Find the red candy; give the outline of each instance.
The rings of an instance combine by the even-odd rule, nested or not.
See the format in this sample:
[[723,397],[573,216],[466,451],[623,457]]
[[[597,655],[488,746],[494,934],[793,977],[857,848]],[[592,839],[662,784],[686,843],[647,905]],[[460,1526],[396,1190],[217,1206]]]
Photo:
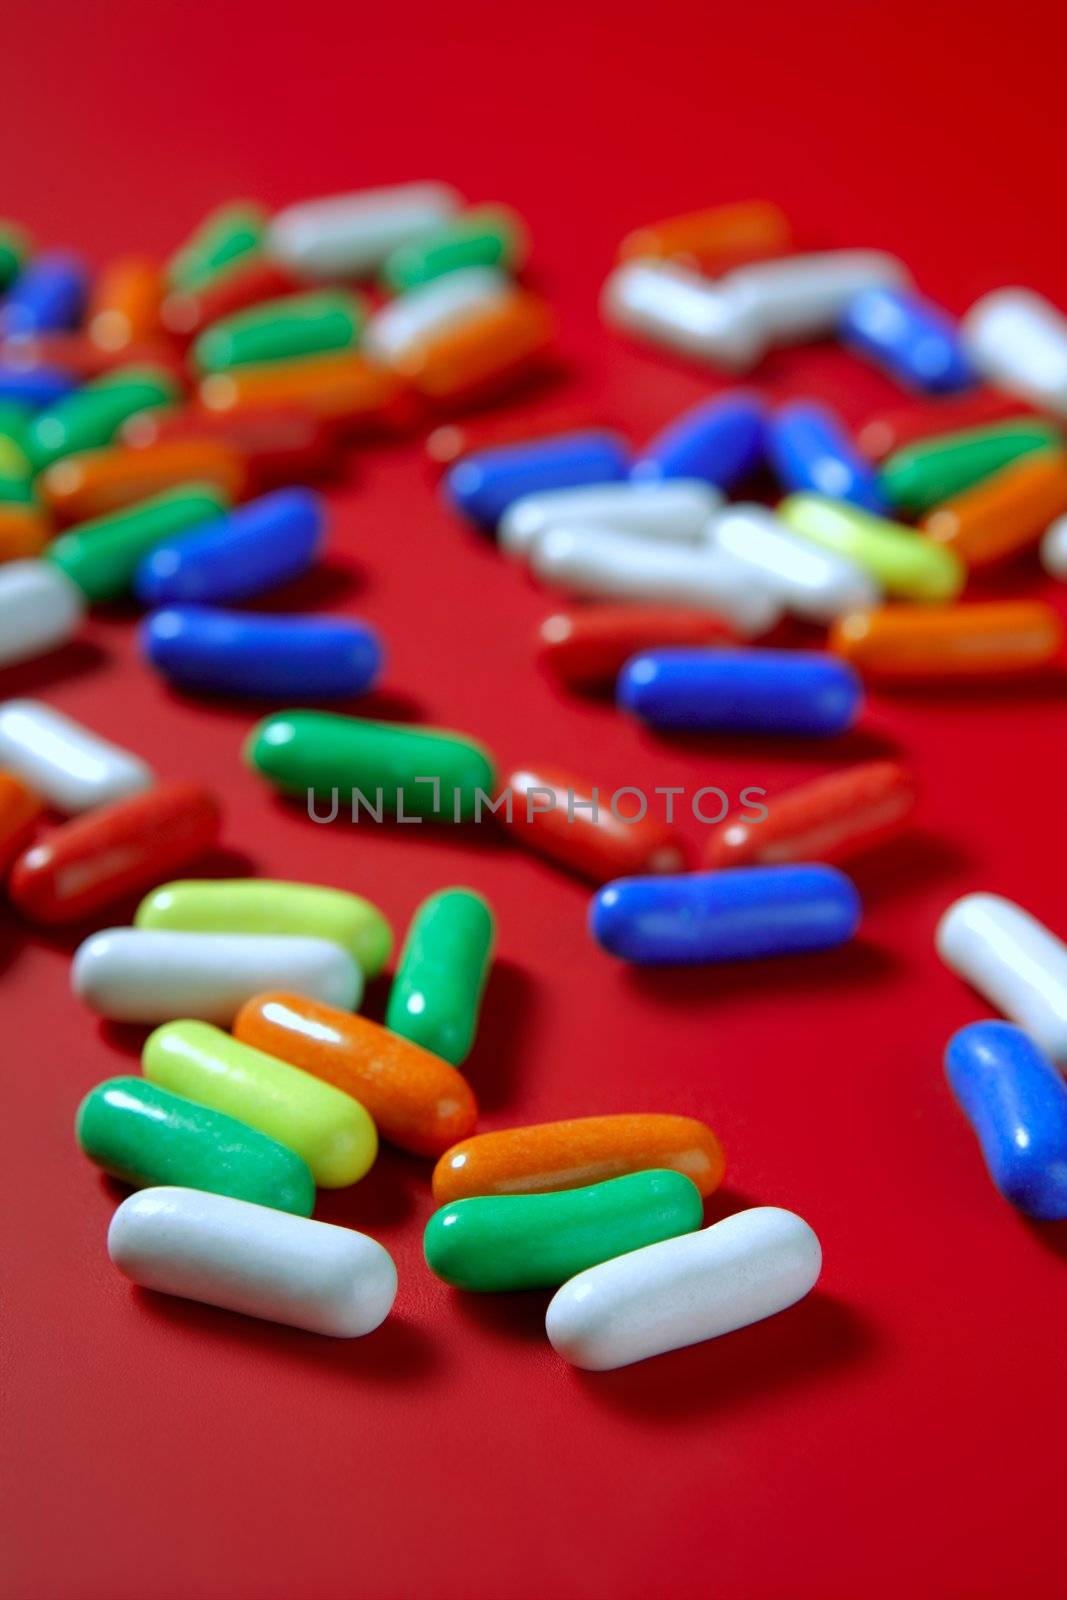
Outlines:
[[604,604],[556,613],[546,618],[539,628],[539,660],[556,678],[571,688],[588,690],[610,687],[628,658],[647,649],[669,646],[704,646],[737,638],[727,623],[702,612],[678,607]]
[[[621,876],[682,871],[686,865],[684,846],[674,827],[647,814],[640,820],[620,820],[640,815],[641,799],[633,790],[614,791],[554,767],[516,768],[504,778],[501,793],[511,792],[510,822],[503,806],[495,813],[518,842],[599,884]],[[597,788],[597,810],[595,820],[592,811],[593,788]]]
[[987,389],[981,389],[950,399],[933,400],[892,409],[869,418],[856,433],[859,447],[870,459],[879,460],[912,443],[945,434],[988,425],[1032,412],[1032,408],[1024,402]]
[[42,367],[60,370],[81,381],[87,381],[105,374],[117,366],[146,365],[161,367],[183,384],[186,377],[184,365],[176,348],[163,340],[130,344],[118,349],[107,349],[98,345],[86,335],[78,333],[48,333],[10,339],[0,347],[0,364],[26,371]]
[[433,429],[426,438],[425,447],[428,458],[435,467],[444,470],[466,455],[482,450],[513,444],[531,442],[568,433],[606,427],[602,414],[586,408],[571,407],[533,415],[495,417],[445,424]]
[[899,830],[915,804],[916,792],[912,775],[900,764],[886,761],[867,763],[829,774],[753,805],[767,811],[763,820],[727,819],[713,832],[706,850],[706,863],[713,868],[814,861],[836,863],[884,841]]
[[127,421],[120,433],[124,442],[136,448],[146,448],[158,443],[209,439],[226,443],[244,457],[254,492],[309,480],[330,471],[337,461],[337,434],[328,420],[300,408],[257,408],[219,412],[190,408],[177,412],[155,411],[143,412]]
[[283,296],[298,289],[296,281],[281,268],[269,262],[256,260],[245,266],[236,266],[197,291],[173,291],[166,296],[160,309],[160,320],[170,333],[183,337],[193,337],[212,322],[262,301]]

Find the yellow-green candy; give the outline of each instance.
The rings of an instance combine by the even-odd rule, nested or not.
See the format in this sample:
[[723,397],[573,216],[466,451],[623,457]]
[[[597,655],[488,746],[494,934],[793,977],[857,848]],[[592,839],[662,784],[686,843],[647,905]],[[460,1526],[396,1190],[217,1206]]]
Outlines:
[[877,516],[844,502],[818,495],[803,493],[789,496],[777,506],[777,514],[793,532],[853,560],[871,574],[891,596],[919,601],[948,601],[956,598],[965,583],[966,570],[956,554],[912,529]]

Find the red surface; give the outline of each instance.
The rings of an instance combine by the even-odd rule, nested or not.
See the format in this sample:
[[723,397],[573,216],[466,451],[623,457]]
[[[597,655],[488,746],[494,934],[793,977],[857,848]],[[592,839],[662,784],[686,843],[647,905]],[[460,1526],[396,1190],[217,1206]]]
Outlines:
[[[395,1316],[370,1339],[336,1344],[135,1291],[108,1266],[103,1239],[117,1193],[76,1154],[70,1129],[77,1100],[95,1080],[133,1067],[139,1031],[100,1029],[66,992],[71,938],[4,929],[7,1274],[6,1585],[12,1596],[105,1599],[642,1600],[646,1597],[1046,1596],[1061,1591],[1065,1231],[1029,1225],[994,1195],[941,1076],[945,1037],[985,1009],[933,956],[931,933],[945,903],[967,888],[1003,891],[1066,932],[1061,689],[874,696],[861,730],[833,746],[658,741],[604,706],[566,699],[531,667],[533,630],[552,603],[442,510],[414,446],[366,447],[336,494],[333,555],[296,599],[370,617],[390,642],[382,709],[471,730],[510,764],[548,759],[614,783],[786,784],[847,760],[897,754],[915,761],[925,789],[921,833],[860,873],[868,911],[860,941],[831,955],[721,971],[632,973],[596,952],[583,931],[588,889],[520,850],[426,828],[316,827],[240,770],[248,710],[177,699],[134,661],[130,620],[103,616],[63,657],[13,672],[3,691],[38,693],[177,775],[216,782],[239,866],[357,888],[379,901],[401,930],[420,897],[453,881],[484,890],[500,913],[500,951],[470,1072],[486,1125],[644,1108],[706,1116],[727,1148],[728,1188],[709,1212],[769,1201],[797,1209],[823,1238],[826,1274],[806,1303],[751,1330],[617,1374],[583,1375],[560,1363],[542,1337],[543,1297],[465,1297],[432,1280],[421,1261],[420,1230],[430,1210],[427,1164],[387,1154],[363,1184],[322,1201],[319,1215],[369,1230],[397,1256],[401,1286]],[[593,5],[312,7],[280,21],[275,7],[167,0],[91,6],[47,0],[5,18],[4,207],[53,244],[87,244],[95,256],[168,248],[210,204],[243,193],[271,201],[405,177],[448,176],[474,200],[511,201],[532,225],[535,277],[559,309],[577,399],[608,408],[641,437],[710,389],[701,374],[605,337],[593,314],[599,282],[624,231],[709,201],[766,195],[781,200],[809,245],[884,245],[907,257],[924,289],[957,310],[991,286],[1025,281],[1067,303],[1059,132],[1067,15],[1059,4],[902,0],[895,8],[772,0],[758,7]],[[821,394],[855,419],[894,400],[888,383],[833,351],[774,357],[759,379],[780,395]]]

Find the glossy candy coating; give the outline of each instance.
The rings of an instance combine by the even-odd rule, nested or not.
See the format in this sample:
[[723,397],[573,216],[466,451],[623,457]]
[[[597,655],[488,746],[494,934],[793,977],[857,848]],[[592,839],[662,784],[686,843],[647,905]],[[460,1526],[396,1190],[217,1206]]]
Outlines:
[[23,268],[32,248],[30,237],[23,228],[6,220],[0,221],[0,289],[7,289]]
[[538,660],[562,684],[577,690],[596,690],[613,686],[619,671],[629,657],[656,646],[707,645],[736,637],[729,625],[700,610],[677,606],[591,604],[571,610],[553,613],[541,623],[538,633]]
[[483,897],[466,888],[447,888],[428,897],[416,910],[400,954],[386,1010],[385,1023],[389,1029],[457,1067],[465,1061],[473,1046],[483,992],[489,975],[496,927],[491,907]]
[[941,393],[966,389],[976,384],[979,378],[965,351],[959,328],[950,314],[916,294],[896,288],[880,287],[865,290],[847,304],[839,325],[839,335],[851,348],[870,357],[903,385],[926,392]]
[[41,468],[63,456],[109,444],[124,420],[139,411],[172,403],[177,398],[178,389],[173,379],[161,368],[129,366],[117,368],[89,382],[35,417],[27,432],[27,449],[36,467]]
[[919,525],[929,538],[954,550],[971,569],[983,567],[1012,556],[1037,541],[1056,517],[1067,512],[1067,450],[1039,450],[1019,458],[925,514]]
[[811,494],[798,494],[787,497],[777,508],[777,514],[796,534],[843,555],[865,569],[892,597],[928,601],[948,601],[957,597],[965,582],[965,568],[957,555],[910,529],[847,504]]
[[610,1258],[695,1230],[703,1221],[702,1196],[689,1178],[670,1169],[638,1172],[558,1193],[492,1195],[466,1198],[441,1208],[430,1218],[424,1233],[424,1253],[431,1272],[458,1288],[483,1292],[513,1291],[558,1286],[578,1272]]
[[1027,289],[1003,288],[981,297],[963,318],[962,329],[966,349],[974,365],[990,383],[1057,415],[1067,416],[1067,318],[1045,298]]
[[760,398],[743,390],[695,406],[672,421],[646,445],[632,467],[632,476],[639,481],[678,478],[699,478],[721,489],[727,489],[756,470],[763,461],[766,438],[766,408]]
[[273,300],[296,289],[296,279],[273,263],[252,255],[235,261],[204,285],[190,290],[172,289],[164,298],[159,309],[159,319],[165,329],[176,336],[195,336],[205,328],[234,313],[268,300]]
[[694,1118],[658,1113],[644,1113],[586,1117],[504,1129],[466,1139],[443,1154],[433,1173],[433,1197],[439,1206],[471,1196],[534,1194],[574,1189],[648,1169],[667,1169],[684,1174],[704,1197],[720,1185],[726,1167],[721,1148],[713,1130]]
[[66,643],[77,631],[85,611],[81,590],[51,563],[37,560],[14,560],[0,565],[0,667],[37,657]]
[[450,185],[438,182],[415,182],[298,202],[277,213],[270,223],[267,238],[267,255],[304,279],[325,279],[362,276],[374,272],[396,250],[437,230],[461,208],[461,197]]
[[170,288],[192,292],[209,284],[238,261],[256,255],[261,250],[267,218],[266,210],[255,202],[233,201],[218,207],[205,217],[187,241],[167,262],[166,281]]
[[1061,1069],[1067,1066],[1067,945],[1026,910],[1002,896],[974,892],[954,902],[942,916],[936,932],[936,947],[941,959],[1033,1038]]
[[852,726],[861,710],[862,690],[853,669],[828,655],[815,652],[713,649],[667,649],[647,652],[630,660],[620,674],[616,693],[619,706],[654,727],[782,733],[815,736],[837,734]]
[[141,624],[141,650],[151,665],[171,682],[191,691],[277,699],[295,698],[318,700],[363,694],[372,687],[380,671],[383,651],[376,635],[365,623],[339,618],[273,615],[268,616],[197,606],[179,606],[156,611]]
[[852,881],[832,866],[815,864],[746,867],[673,876],[620,879],[599,891],[590,907],[590,929],[595,940],[610,953],[631,963],[654,965],[701,964],[752,959],[833,948],[851,939],[859,926],[862,906]]
[[49,541],[49,526],[35,504],[20,500],[0,501],[0,564],[35,557],[44,551]]
[[0,368],[0,401],[25,407],[29,410],[37,411],[53,407],[73,392],[77,386],[76,380],[61,368],[37,367],[25,369],[20,366],[7,365],[10,347],[4,347],[1,358],[4,363]]
[[236,312],[210,325],[197,337],[192,349],[192,359],[201,372],[216,372],[238,367],[318,355],[350,348],[358,342],[363,320],[363,303],[354,295],[344,290],[320,290],[259,303]]
[[474,1131],[479,1108],[465,1079],[445,1061],[374,1022],[299,994],[268,991],[248,1000],[234,1021],[234,1037],[334,1085],[359,1101],[371,1115],[382,1138],[413,1154],[435,1158]]
[[69,813],[87,811],[150,787],[155,777],[145,761],[110,743],[43,702],[23,698],[0,703],[0,769],[11,771],[58,810]]
[[1042,563],[1049,575],[1060,580],[1067,580],[1067,515],[1057,519],[1048,529],[1041,543],[1041,557]]
[[498,524],[498,542],[505,553],[520,558],[527,556],[536,539],[554,525],[602,527],[652,540],[701,545],[709,519],[722,505],[722,496],[711,485],[698,479],[676,479],[660,481],[595,484],[576,488],[551,490],[524,496],[511,503]]
[[673,826],[650,815],[638,818],[633,794],[617,801],[618,817],[612,809],[613,791],[560,768],[540,764],[515,770],[505,776],[500,789],[512,797],[510,822],[506,809],[495,812],[516,842],[597,883],[641,872],[664,873],[684,870],[685,854],[682,839]]
[[176,1095],[139,1077],[127,1076],[105,1080],[88,1093],[78,1109],[75,1127],[77,1141],[88,1158],[109,1173],[138,1188],[171,1184],[228,1196],[308,1217],[315,1204],[315,1184],[306,1162],[292,1150],[231,1117]]
[[1036,451],[1045,451],[1059,447],[1063,441],[1062,431],[1054,425],[1035,418],[1020,418],[917,442],[891,454],[883,466],[880,483],[889,500],[903,510],[919,514],[962,492],[1019,458]]
[[191,408],[179,411],[142,413],[125,423],[120,431],[124,443],[141,450],[164,445],[219,443],[234,451],[244,462],[251,488],[258,492],[285,484],[313,479],[330,470],[337,460],[337,438],[332,424],[309,409],[298,407],[262,407],[216,411]]
[[405,386],[396,374],[356,352],[344,351],[281,362],[237,367],[223,373],[211,373],[201,381],[198,392],[199,404],[209,412],[224,413],[262,408],[304,408],[346,432],[389,425],[393,412],[404,400]]
[[422,285],[384,304],[369,317],[362,345],[368,356],[387,364],[399,362],[415,353],[424,344],[444,337],[467,322],[481,318],[485,313],[513,300],[515,287],[506,274],[491,267],[466,267]]
[[537,295],[518,290],[434,337],[423,337],[393,360],[394,370],[426,401],[439,406],[469,404],[494,398],[546,363],[555,337],[556,320],[548,304]]
[[1028,414],[1026,403],[991,389],[975,388],[957,396],[935,399],[874,413],[857,430],[857,443],[871,460],[882,460],[906,446],[942,435],[962,432]]
[[325,506],[319,495],[305,488],[288,488],[258,498],[203,527],[184,534],[176,540],[156,541],[137,567],[134,577],[135,592],[143,604],[151,606],[191,603],[223,603],[250,598],[289,582],[309,569],[321,551],[325,528]]
[[20,853],[34,833],[37,820],[43,808],[41,799],[20,779],[8,771],[0,771],[0,870],[5,870],[13,857]]
[[792,229],[786,216],[777,205],[763,201],[747,201],[711,207],[673,217],[635,229],[624,237],[617,252],[619,261],[656,259],[673,260],[696,268],[711,275],[742,262],[772,257],[788,252],[792,243]]
[[382,279],[387,288],[399,294],[456,271],[473,266],[501,267],[513,271],[521,270],[528,252],[528,242],[524,225],[516,213],[504,206],[488,205],[464,211],[432,233],[398,247],[383,263]]
[[603,321],[651,344],[679,354],[717,370],[740,374],[749,371],[763,355],[767,343],[756,321],[741,304],[723,292],[720,283],[712,283],[701,274],[678,262],[635,259],[618,266],[606,279],[599,303]]
[[867,762],[827,774],[759,802],[764,814],[758,818],[728,817],[710,836],[705,856],[707,867],[720,868],[816,861],[838,864],[895,836],[906,823],[916,803],[916,785],[908,769],[893,761]]
[[47,560],[55,564],[92,603],[119,599],[130,591],[142,561],[158,547],[175,548],[169,541],[177,537],[202,536],[206,528],[221,524],[228,500],[216,484],[187,483],[77,526],[55,540],[47,552]]
[[160,332],[159,312],[162,289],[161,274],[155,262],[144,257],[123,257],[110,262],[93,283],[86,314],[87,332],[90,339],[105,350],[117,352],[156,338]]
[[790,256],[740,267],[719,280],[719,289],[736,313],[755,325],[763,339],[772,344],[804,342],[828,336],[835,331],[842,312],[856,295],[872,287],[894,286],[909,282],[907,270],[900,261],[884,252],[872,250],[840,250]]
[[864,678],[885,682],[964,677],[998,677],[1007,673],[1033,671],[1058,657],[1063,643],[1063,625],[1053,608],[1041,602],[1008,600],[949,606],[894,606],[842,616],[830,631],[828,646],[851,663]]
[[0,316],[0,327],[5,337],[34,335],[51,331],[76,329],[81,321],[88,293],[89,275],[87,266],[81,258],[65,252],[47,252],[35,256],[23,269],[7,294]]
[[825,406],[804,402],[795,402],[780,407],[772,414],[767,427],[767,452],[771,466],[786,492],[809,491],[834,499],[847,501],[881,515],[889,509],[879,486],[876,472],[855,446],[840,420]]
[[216,439],[165,443],[141,450],[119,445],[73,454],[51,464],[40,476],[38,486],[43,501],[57,522],[81,523],[137,503],[170,489],[191,483],[213,485],[219,489],[226,504],[241,498],[247,483],[247,472],[241,457],[230,445]]
[[866,570],[834,550],[822,549],[792,532],[782,520],[763,505],[736,503],[715,514],[706,527],[706,541],[751,570],[753,582],[770,591],[790,613],[817,624],[827,624],[843,612],[875,603],[879,597],[878,585]]

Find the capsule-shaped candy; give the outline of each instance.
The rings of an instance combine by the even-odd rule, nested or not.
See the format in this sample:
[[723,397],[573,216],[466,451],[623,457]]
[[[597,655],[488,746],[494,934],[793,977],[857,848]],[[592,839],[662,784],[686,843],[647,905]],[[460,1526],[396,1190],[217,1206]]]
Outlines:
[[135,592],[144,605],[158,606],[191,602],[224,603],[253,597],[297,578],[309,569],[321,551],[325,528],[325,508],[320,496],[305,488],[288,488],[265,495],[202,528],[185,533],[178,540],[157,541],[137,567],[134,577]]
[[809,1293],[821,1274],[821,1244],[810,1226],[794,1213],[775,1207],[756,1207],[734,1215],[706,1229],[655,1244],[592,1267],[567,1282],[551,1300],[546,1316],[546,1333],[556,1351],[575,1366],[592,1371],[610,1370],[726,1334],[786,1309]]
[[124,424],[120,432],[123,442],[139,450],[150,450],[165,445],[219,443],[243,459],[251,489],[256,492],[290,483],[309,481],[332,469],[336,462],[338,441],[332,424],[305,407],[261,407],[216,411],[190,408],[182,411],[141,413]]
[[1056,1067],[1020,1028],[998,1021],[983,1021],[964,1027],[950,1039],[945,1056],[946,1073],[956,1100],[975,1131],[993,1184],[1010,1203],[1032,1217],[1047,1220],[1067,1219],[1067,1086]]
[[35,417],[27,432],[27,450],[35,466],[41,468],[65,455],[102,446],[110,442],[124,420],[139,411],[173,403],[179,394],[175,380],[160,368],[130,366],[117,368],[86,384]]
[[446,475],[444,492],[454,508],[485,527],[495,526],[512,504],[521,498],[551,490],[566,489],[592,484],[600,485],[625,478],[628,465],[628,447],[620,437],[604,430],[540,440],[529,444],[497,449],[464,459]]
[[236,260],[208,282],[193,290],[173,289],[164,297],[159,308],[159,321],[168,332],[181,337],[195,336],[208,326],[260,302],[276,299],[295,290],[298,286],[293,276],[272,262],[251,255]]
[[165,1023],[150,1035],[143,1050],[142,1070],[149,1081],[242,1121],[295,1150],[307,1163],[317,1184],[329,1188],[345,1187],[361,1179],[373,1164],[378,1149],[374,1122],[359,1102],[325,1082],[237,1041],[214,1026],[197,1020]]
[[758,396],[740,391],[696,406],[674,420],[648,443],[631,470],[635,480],[702,479],[721,489],[728,489],[762,465],[766,439],[766,408]]
[[434,335],[425,335],[393,359],[392,368],[424,400],[436,406],[455,406],[482,402],[496,397],[547,363],[557,327],[551,309],[540,296],[514,289],[510,294]]
[[597,690],[613,686],[620,669],[631,656],[658,646],[708,645],[736,637],[729,625],[700,610],[673,606],[591,604],[571,610],[553,613],[542,622],[538,633],[539,661],[558,681],[575,690]]
[[53,407],[73,392],[77,386],[77,381],[63,369],[40,366],[27,369],[9,364],[12,347],[6,346],[2,353],[3,364],[0,368],[0,399],[5,405],[10,404],[24,407],[31,411],[39,411]]
[[1053,607],[1034,601],[997,601],[951,606],[895,606],[843,615],[829,632],[828,647],[849,661],[864,678],[888,683],[943,678],[998,677],[1008,673],[1029,673],[1057,658],[1063,646],[1063,625]]
[[879,487],[877,474],[853,443],[839,419],[827,407],[804,402],[797,402],[779,408],[771,417],[767,431],[767,449],[771,465],[785,491],[810,491],[833,499],[847,501],[876,513],[884,513],[889,509]]
[[69,813],[83,812],[151,787],[155,777],[146,762],[105,740],[48,705],[29,699],[0,702],[0,766],[22,779],[56,809]]
[[0,501],[0,565],[9,561],[36,557],[47,547],[50,531],[46,520],[36,505],[31,500]]
[[934,394],[970,388],[979,378],[964,348],[960,330],[948,313],[916,294],[889,286],[864,290],[846,305],[839,326],[839,337],[853,349],[868,356],[904,386]]
[[287,1062],[353,1096],[369,1111],[383,1139],[414,1154],[436,1158],[473,1131],[478,1115],[477,1101],[465,1079],[447,1062],[370,1020],[292,992],[265,992],[247,1001],[233,1024],[236,1039]]
[[13,866],[9,882],[9,897],[24,915],[37,922],[56,924],[84,919],[118,899],[141,890],[204,854],[217,842],[221,824],[221,811],[212,793],[188,782],[174,782],[117,800],[58,827],[20,856]]
[[389,426],[405,399],[405,385],[397,375],[359,353],[346,351],[270,364],[241,366],[205,377],[198,386],[199,405],[210,413],[224,414],[266,408],[304,408],[345,432]]
[[267,219],[266,209],[254,202],[238,200],[219,206],[205,217],[190,237],[169,260],[166,267],[166,280],[169,287],[192,292],[210,283],[226,270],[256,255],[262,246]]
[[1024,402],[991,389],[974,388],[956,397],[942,398],[874,413],[858,428],[857,439],[859,446],[870,459],[878,461],[909,445],[941,435],[962,432],[1026,415],[1029,409]]
[[433,1196],[439,1206],[471,1196],[531,1194],[574,1189],[648,1169],[666,1169],[684,1174],[704,1197],[720,1185],[726,1165],[717,1137],[707,1125],[690,1117],[649,1113],[596,1116],[506,1129],[474,1136],[457,1144],[440,1158],[433,1173]]
[[0,667],[37,657],[68,642],[79,628],[84,612],[82,591],[50,562],[34,560],[16,560],[0,565]]
[[137,928],[200,932],[312,937],[332,941],[348,951],[368,978],[382,970],[391,950],[392,932],[381,912],[367,900],[346,891],[317,885],[262,879],[177,880],[152,892],[140,903],[134,918]]
[[880,590],[871,575],[849,558],[829,549],[822,549],[795,534],[773,513],[759,504],[735,504],[714,515],[706,529],[709,542],[752,570],[754,581],[773,592],[788,612],[819,624],[828,623],[842,613],[876,603]]
[[442,423],[432,429],[425,439],[426,456],[433,470],[444,470],[469,455],[504,445],[523,444],[567,434],[592,431],[607,426],[604,414],[588,405],[557,406],[544,410],[496,413]]
[[82,332],[50,332],[9,339],[0,348],[0,358],[8,368],[24,371],[47,370],[64,372],[74,384],[84,383],[123,368],[137,367],[165,373],[180,387],[184,386],[186,375],[181,353],[172,342],[156,339],[129,345],[118,351],[101,348]]
[[572,489],[557,489],[526,495],[510,504],[498,525],[498,543],[507,554],[522,558],[527,555],[535,540],[554,525],[605,527],[616,533],[631,533],[654,540],[696,544],[704,542],[707,521],[722,504],[722,496],[708,483],[695,478],[659,481],[594,484]]
[[92,603],[119,599],[130,591],[143,560],[158,547],[174,550],[174,537],[202,536],[207,528],[221,525],[228,501],[217,484],[187,483],[77,526],[56,539],[48,549],[46,559],[60,569]]
[[94,282],[87,309],[87,332],[90,339],[105,350],[118,352],[157,337],[160,331],[159,312],[162,290],[161,274],[155,262],[144,257],[124,257],[111,262]]
[[936,947],[942,960],[1027,1033],[1062,1068],[1067,1067],[1067,945],[1023,908],[1001,896],[974,892],[954,902],[943,915],[936,931]]
[[489,1195],[464,1199],[443,1207],[430,1218],[424,1233],[424,1254],[431,1271],[453,1286],[484,1293],[556,1287],[584,1269],[625,1253],[698,1229],[704,1219],[701,1195],[688,1176],[669,1170],[639,1172],[558,1193]]
[[1067,511],[1067,450],[1041,450],[1025,455],[925,514],[919,525],[929,538],[956,551],[969,568],[981,568],[1016,554],[1039,539],[1054,518]]
[[590,907],[590,928],[595,940],[608,952],[626,961],[643,965],[710,964],[834,948],[852,939],[859,925],[862,906],[852,881],[834,867],[822,863],[749,867],[673,876],[620,879],[599,891]]
[[966,490],[1012,462],[1033,452],[1057,449],[1064,443],[1061,429],[1035,418],[1021,418],[921,441],[893,453],[882,468],[880,483],[890,502],[904,510],[919,514]]
[[32,244],[29,236],[23,228],[4,219],[0,223],[0,289],[7,289],[22,270],[32,250]]
[[246,1000],[285,983],[297,992],[336,1007],[353,1009],[362,998],[363,974],[351,954],[331,940],[301,936],[193,932],[121,926],[93,934],[79,946],[71,968],[72,991],[97,1014],[116,1021],[154,1024],[172,1020],[193,1019],[228,1026]]
[[765,732],[815,736],[839,734],[853,725],[861,709],[862,693],[858,677],[850,667],[828,655],[816,652],[712,649],[703,650],[667,649],[647,652],[632,659],[621,672],[617,689],[618,705],[652,726],[672,729]]
[[37,820],[43,808],[41,800],[22,780],[7,771],[0,771],[0,870],[6,869],[11,860],[21,852],[33,834]]
[[794,256],[739,267],[719,281],[720,290],[729,300],[738,314],[751,320],[768,343],[779,344],[820,339],[834,333],[844,309],[860,293],[870,288],[902,286],[910,281],[906,268],[895,257],[876,250],[841,250]]
[[7,294],[0,317],[0,326],[5,339],[78,328],[86,304],[89,280],[88,268],[81,258],[65,252],[49,252],[37,255],[23,269]]
[[1053,577],[1067,581],[1067,515],[1057,519],[1046,533],[1041,545],[1041,559],[1046,571]]
[[194,341],[192,359],[201,372],[218,372],[237,367],[317,355],[350,348],[358,342],[364,318],[363,304],[355,295],[343,290],[321,290],[260,303],[236,312],[211,325]]
[[433,232],[461,209],[461,197],[451,186],[438,182],[418,182],[392,187],[367,190],[297,203],[277,213],[268,226],[267,255],[304,279],[326,279],[367,275],[380,268],[394,251]]
[[962,331],[966,350],[975,366],[989,382],[1055,414],[1067,415],[1067,318],[1042,296],[1022,288],[1006,288],[994,291],[978,300],[962,320]]
[[555,767],[540,765],[513,770],[503,781],[504,806],[496,811],[497,820],[505,822],[512,838],[526,847],[599,884],[626,874],[680,872],[686,865],[682,839],[673,826],[647,814],[648,801],[638,789],[613,791]]
[[89,1159],[110,1174],[138,1188],[172,1184],[231,1197],[307,1217],[315,1202],[315,1184],[306,1162],[292,1150],[235,1119],[165,1090],[139,1077],[125,1076],[100,1082],[81,1102],[74,1125],[78,1144]]
[[625,236],[618,249],[619,261],[655,259],[678,261],[712,275],[742,262],[773,257],[786,253],[792,247],[792,232],[788,219],[777,205],[763,201],[746,201],[711,207],[640,227]]
[[599,303],[603,321],[643,340],[719,370],[738,374],[750,371],[763,354],[767,344],[756,321],[738,301],[723,292],[720,283],[711,283],[701,274],[677,262],[633,259],[616,268],[606,280]]
[[434,340],[511,298],[515,289],[505,274],[489,267],[471,267],[432,281],[385,304],[368,319],[362,347],[372,358],[388,363],[400,360],[427,340]]
[[185,605],[156,611],[141,626],[141,645],[144,656],[167,680],[191,691],[277,699],[296,698],[318,700],[362,694],[372,687],[380,671],[382,650],[376,634],[364,623],[338,618],[269,615]]
[[758,815],[729,817],[712,832],[705,855],[707,867],[767,866],[808,861],[839,863],[876,846],[897,835],[910,817],[916,801],[916,785],[910,772],[897,762],[875,761],[832,772],[758,803]]
[[192,441],[169,442],[142,449],[117,446],[77,453],[50,464],[40,476],[37,487],[44,503],[57,522],[82,523],[189,483],[215,485],[229,504],[244,494],[248,475],[242,459],[233,447],[220,440],[203,438]]
[[462,269],[483,266],[520,271],[528,253],[528,240],[525,227],[518,215],[505,206],[486,205],[465,211],[436,230],[393,250],[382,266],[382,279],[387,288],[397,293],[403,293]]
[[458,1067],[473,1047],[482,997],[489,973],[495,932],[493,912],[483,897],[465,888],[449,888],[430,896],[417,910],[408,931],[389,996],[385,1020],[389,1029]]
[[957,554],[908,528],[842,502],[811,494],[790,495],[777,506],[777,514],[795,534],[842,555],[863,568],[892,597],[933,602],[954,600],[964,585],[966,570]]
[[391,1256],[378,1242],[356,1231],[233,1199],[179,1187],[162,1186],[129,1197],[114,1213],[107,1236],[110,1259],[129,1279],[143,1287],[325,1335],[348,1338],[369,1334],[387,1318],[395,1297],[398,1277]]

